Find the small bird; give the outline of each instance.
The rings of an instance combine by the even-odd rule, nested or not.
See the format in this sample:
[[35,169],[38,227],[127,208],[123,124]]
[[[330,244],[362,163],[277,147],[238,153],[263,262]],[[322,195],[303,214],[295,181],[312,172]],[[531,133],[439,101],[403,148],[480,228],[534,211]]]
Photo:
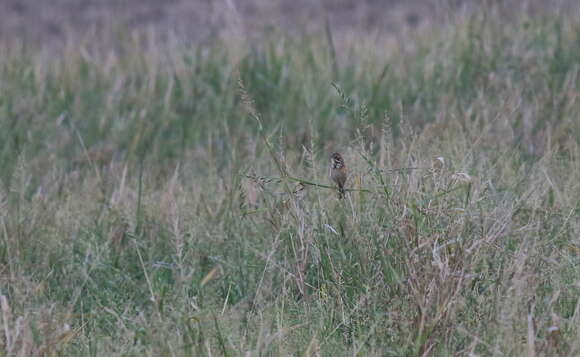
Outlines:
[[339,153],[336,152],[331,155],[331,178],[338,186],[339,195],[339,199],[343,198],[345,193],[344,186],[347,179],[347,170],[346,166],[342,157]]

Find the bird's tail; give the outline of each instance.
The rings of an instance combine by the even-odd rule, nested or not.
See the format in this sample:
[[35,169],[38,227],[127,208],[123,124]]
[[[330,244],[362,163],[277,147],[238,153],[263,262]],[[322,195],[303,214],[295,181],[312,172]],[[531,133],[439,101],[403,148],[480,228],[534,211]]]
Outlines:
[[338,188],[339,195],[338,197],[339,199],[343,199],[345,194],[345,191],[343,186],[341,184]]

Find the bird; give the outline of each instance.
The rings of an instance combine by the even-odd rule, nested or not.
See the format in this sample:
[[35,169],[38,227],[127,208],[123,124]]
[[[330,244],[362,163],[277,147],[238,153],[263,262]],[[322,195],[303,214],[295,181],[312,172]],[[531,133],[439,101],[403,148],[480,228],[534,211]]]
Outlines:
[[347,179],[347,168],[342,157],[338,152],[334,152],[331,156],[331,178],[338,186],[339,195],[339,199],[343,198],[345,193],[344,186]]

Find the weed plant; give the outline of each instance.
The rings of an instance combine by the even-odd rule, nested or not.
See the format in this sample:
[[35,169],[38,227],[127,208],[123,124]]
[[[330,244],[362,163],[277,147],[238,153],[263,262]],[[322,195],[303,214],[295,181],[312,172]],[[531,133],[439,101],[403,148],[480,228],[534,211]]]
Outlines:
[[[197,47],[181,46],[176,39],[144,46],[142,39],[129,37],[114,50],[101,50],[85,44],[68,46],[57,56],[23,47],[10,47],[0,58],[0,341],[2,356],[332,356],[580,356],[580,20],[564,16],[525,18],[507,24],[484,13],[437,31],[404,35],[405,46],[357,41],[333,44],[328,36],[294,37],[283,35],[233,48],[226,41]],[[339,201],[328,177],[331,152],[340,150],[350,171],[347,197]]]

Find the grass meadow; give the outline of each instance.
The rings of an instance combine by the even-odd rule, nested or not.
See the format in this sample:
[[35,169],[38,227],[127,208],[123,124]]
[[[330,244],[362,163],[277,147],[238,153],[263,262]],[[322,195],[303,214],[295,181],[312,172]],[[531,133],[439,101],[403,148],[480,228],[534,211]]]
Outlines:
[[[110,51],[91,47],[89,41],[63,47],[57,55],[13,44],[0,57],[0,356],[579,356],[580,348],[580,20],[566,16],[522,17],[508,23],[485,11],[438,29],[401,34],[398,41],[372,42],[364,38],[338,40],[328,34],[293,36],[273,32],[257,42],[243,38],[187,47],[169,35],[163,41],[127,35]],[[349,169],[347,198],[340,200],[329,178],[330,153],[341,152]]]

